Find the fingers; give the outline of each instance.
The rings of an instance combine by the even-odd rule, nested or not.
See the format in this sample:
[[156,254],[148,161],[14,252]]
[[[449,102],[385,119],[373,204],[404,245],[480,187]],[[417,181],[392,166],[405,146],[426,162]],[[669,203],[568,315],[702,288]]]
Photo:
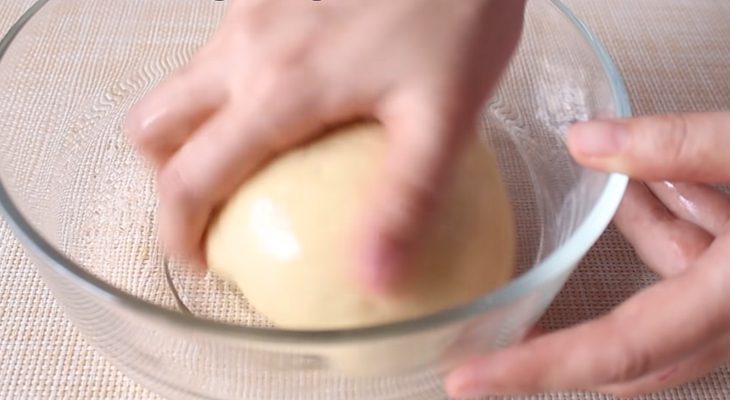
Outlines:
[[662,203],[666,205],[672,213],[681,218],[694,223],[713,235],[717,236],[728,231],[728,226],[730,219],[730,197],[710,187],[704,185],[687,183],[673,183],[665,181],[665,182],[647,184]]
[[210,69],[187,66],[168,78],[131,110],[125,122],[125,130],[130,140],[155,166],[160,167],[179,149],[192,133],[224,103],[226,95],[222,87],[212,82]]
[[459,126],[447,126],[440,112],[424,100],[429,97],[409,96],[397,97],[379,116],[385,127],[390,141],[381,180],[375,188],[372,202],[366,213],[362,227],[359,253],[361,260],[359,273],[366,286],[376,292],[384,292],[391,289],[404,279],[407,273],[404,269],[414,241],[420,236],[419,232],[427,226],[429,214],[437,202],[437,194],[451,170],[451,160],[457,156]]
[[680,273],[689,267],[701,255],[705,252],[714,239],[712,235],[694,224],[676,217],[658,200],[644,184],[632,181],[629,185],[621,205],[614,220],[615,224],[634,248],[637,253],[648,266],[664,277],[670,277]]
[[536,339],[516,347],[474,360],[451,374],[446,383],[449,393],[459,398],[484,394],[523,393],[595,388],[636,379],[654,370],[666,367],[680,361],[701,346],[726,333],[730,325],[730,319],[726,307],[730,278],[725,264],[729,239],[713,243],[707,254],[698,259],[697,266],[674,278],[666,280],[636,295],[606,317]]
[[697,351],[680,362],[663,369],[658,370],[631,382],[597,388],[601,392],[613,394],[620,397],[630,397],[646,393],[650,393],[674,387],[693,381],[712,372],[730,359],[730,333]]
[[163,168],[158,175],[160,236],[168,253],[201,261],[201,243],[208,219],[219,198],[213,192],[221,192],[219,185],[231,182],[231,172],[221,176],[224,169],[219,160],[223,158],[230,159],[242,150],[232,152],[234,143],[243,148],[261,145],[253,142],[255,136],[242,131],[242,121],[232,108],[221,111],[207,122],[175,155]]
[[576,159],[585,165],[596,169],[626,173],[634,178],[649,181],[671,180],[716,183],[730,181],[730,169],[727,165],[727,154],[730,154],[730,113],[707,113],[703,114],[675,114],[659,116],[643,117],[622,121],[600,121],[576,124],[571,128],[568,139],[571,152]]
[[174,156],[160,172],[158,185],[160,194],[160,233],[167,251],[175,255],[202,260],[202,239],[212,212],[247,178],[279,151],[305,136],[299,132],[310,132],[313,128],[303,112],[305,102],[291,102],[291,106],[298,104],[302,110],[296,111],[287,107],[273,107],[265,120],[254,107],[246,110],[231,104],[206,123]]

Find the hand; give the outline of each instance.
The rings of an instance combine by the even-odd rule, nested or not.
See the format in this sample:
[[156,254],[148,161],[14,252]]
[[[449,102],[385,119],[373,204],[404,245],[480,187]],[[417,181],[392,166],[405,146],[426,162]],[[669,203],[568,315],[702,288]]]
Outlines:
[[125,127],[132,142],[157,167],[160,202],[160,235],[168,253],[204,262],[202,240],[212,212],[267,160],[323,131],[325,127],[359,118],[377,118],[389,132],[390,147],[360,231],[361,245],[354,258],[360,260],[362,278],[374,290],[388,288],[402,273],[398,270],[411,242],[427,219],[440,184],[448,176],[451,162],[476,119],[481,106],[496,83],[519,38],[525,1],[466,0],[455,2],[438,0],[312,1],[234,1],[215,37],[186,66],[175,73],[131,110]]
[[569,136],[569,146],[574,157],[584,165],[601,170],[623,172],[635,178],[653,182],[646,184],[633,181],[614,221],[648,266],[665,278],[661,282],[642,291],[604,317],[564,330],[543,335],[516,346],[474,360],[451,374],[447,380],[447,388],[455,397],[490,393],[527,393],[568,390],[592,390],[626,396],[656,391],[685,383],[708,373],[730,359],[730,197],[705,184],[730,182],[730,112],[649,117],[620,122],[592,122],[573,126]]

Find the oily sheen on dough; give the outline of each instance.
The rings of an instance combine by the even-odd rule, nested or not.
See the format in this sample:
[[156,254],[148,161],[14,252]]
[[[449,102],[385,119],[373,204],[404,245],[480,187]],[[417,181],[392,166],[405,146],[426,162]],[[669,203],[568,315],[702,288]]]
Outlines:
[[263,168],[233,195],[210,227],[206,243],[208,263],[211,270],[236,282],[251,304],[279,327],[295,329],[338,329],[360,327],[414,318],[469,302],[508,281],[513,274],[514,230],[511,210],[493,155],[476,138],[460,158],[434,222],[424,236],[408,269],[411,273],[395,294],[384,297],[369,294],[356,280],[352,238],[374,184],[378,178],[386,148],[386,136],[381,125],[373,123],[346,126],[310,143],[283,154]]

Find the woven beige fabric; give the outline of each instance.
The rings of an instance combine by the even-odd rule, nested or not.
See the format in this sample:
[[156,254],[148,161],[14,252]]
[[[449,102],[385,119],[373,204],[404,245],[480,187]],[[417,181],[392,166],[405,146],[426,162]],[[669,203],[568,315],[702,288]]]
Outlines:
[[[0,399],[160,399],[132,381],[113,367],[86,344],[72,324],[67,320],[40,278],[34,267],[16,241],[4,222],[0,220]],[[3,34],[34,1],[30,0],[1,0],[0,5],[0,30]]]
[[[643,114],[666,111],[677,111],[730,109],[730,82],[727,78],[730,68],[730,3],[726,0],[613,0],[609,2],[597,0],[575,0],[568,2],[605,43],[625,76],[636,113]],[[154,399],[158,397],[126,378],[86,344],[62,313],[5,225],[0,225],[0,399]],[[546,322],[551,327],[565,326],[603,313],[654,279],[616,232],[611,229],[586,259],[547,315]],[[659,400],[700,399],[730,399],[730,370],[726,369],[696,383],[647,398]],[[0,30],[4,31],[33,2],[29,0],[0,0]],[[603,399],[608,397],[589,394],[555,394],[530,398],[559,400]]]

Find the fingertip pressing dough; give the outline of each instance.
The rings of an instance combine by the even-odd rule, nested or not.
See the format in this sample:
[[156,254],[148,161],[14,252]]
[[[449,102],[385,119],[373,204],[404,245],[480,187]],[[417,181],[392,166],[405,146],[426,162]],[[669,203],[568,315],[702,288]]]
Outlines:
[[394,296],[378,297],[369,293],[356,279],[351,239],[365,208],[370,192],[378,177],[386,149],[386,133],[378,123],[345,126],[310,143],[283,154],[263,168],[234,194],[211,225],[206,240],[207,261],[211,270],[236,282],[252,305],[279,327],[294,329],[340,329],[360,327],[414,318],[469,302],[502,285],[512,277],[515,246],[513,219],[507,195],[491,152],[475,138],[458,162],[431,227],[420,242],[408,270],[412,273]]

